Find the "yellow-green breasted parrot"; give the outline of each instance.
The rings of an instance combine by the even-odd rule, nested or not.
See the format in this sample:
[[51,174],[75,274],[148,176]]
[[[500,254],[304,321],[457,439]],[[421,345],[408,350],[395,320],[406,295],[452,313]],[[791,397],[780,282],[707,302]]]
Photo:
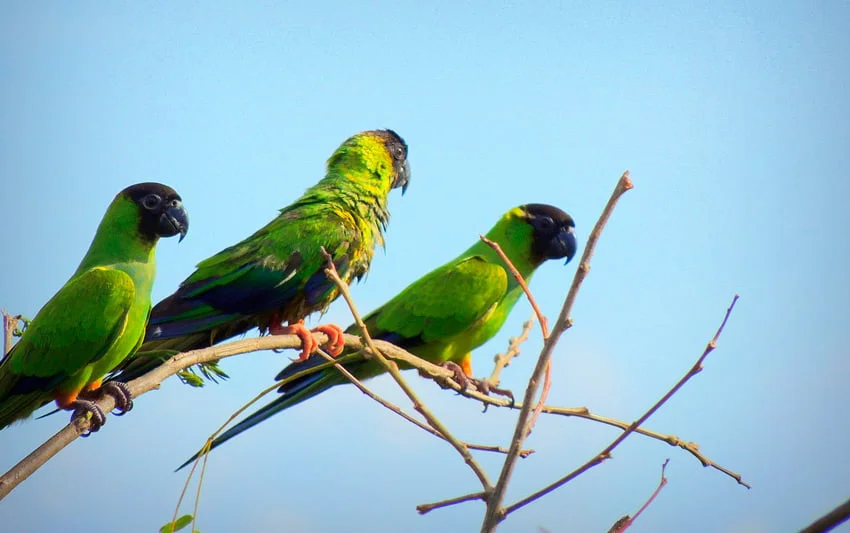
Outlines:
[[[27,417],[36,409],[53,399],[61,409],[79,409],[92,412],[92,430],[97,430],[105,419],[102,412],[87,398],[96,397],[103,377],[137,349],[141,345],[151,306],[151,290],[155,275],[155,247],[160,238],[180,234],[181,241],[188,229],[188,217],[179,195],[170,187],[157,183],[140,183],[122,190],[110,204],[82,261],[70,279],[41,309],[23,333],[19,341],[0,363],[0,428]],[[102,388],[115,396],[120,410],[128,411],[132,404],[125,388],[113,386]]]
[[[175,292],[154,307],[139,357],[134,358],[113,379],[127,382],[159,364],[159,360],[141,356],[141,352],[166,350],[181,351],[207,347],[256,327],[272,334],[294,333],[300,336],[303,342],[302,361],[317,347],[312,336],[303,324],[303,318],[316,311],[323,311],[338,295],[338,289],[324,273],[326,260],[322,254],[323,247],[331,255],[342,279],[349,283],[366,275],[377,243],[384,245],[383,234],[389,219],[387,196],[391,189],[398,187],[405,191],[409,181],[408,149],[403,139],[390,129],[361,132],[346,140],[329,158],[325,177],[290,205],[282,209],[276,218],[244,240],[199,263],[196,269]],[[332,337],[329,351],[338,354],[342,347],[340,327],[330,325],[317,328]]]
[[[418,279],[385,304],[363,318],[371,337],[390,342],[434,364],[452,362],[461,367],[466,376],[472,377],[470,358],[472,350],[489,340],[498,332],[514,305],[524,292],[495,251],[478,239],[473,245],[454,259]],[[566,258],[568,263],[577,250],[573,219],[566,213],[554,206],[542,204],[526,204],[506,212],[487,234],[488,239],[497,242],[526,281],[545,260]],[[330,367],[287,383],[278,390],[281,396],[239,422],[214,440],[213,448],[279,412],[348,380],[334,368]],[[371,378],[385,372],[379,362],[361,357],[344,363],[344,367],[360,380]],[[327,362],[323,358],[315,355],[304,361],[290,364],[274,378],[281,380]],[[353,324],[346,332],[358,335],[359,331]]]

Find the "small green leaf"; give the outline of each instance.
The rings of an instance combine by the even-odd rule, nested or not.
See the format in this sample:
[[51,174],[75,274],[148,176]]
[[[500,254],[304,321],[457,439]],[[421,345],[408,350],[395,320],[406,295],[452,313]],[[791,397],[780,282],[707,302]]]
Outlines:
[[160,528],[159,533],[174,533],[182,529],[191,524],[193,516],[189,514],[180,517],[176,521],[167,523]]
[[199,376],[188,370],[182,370],[176,374],[183,383],[193,387],[203,387],[205,384],[203,379]]

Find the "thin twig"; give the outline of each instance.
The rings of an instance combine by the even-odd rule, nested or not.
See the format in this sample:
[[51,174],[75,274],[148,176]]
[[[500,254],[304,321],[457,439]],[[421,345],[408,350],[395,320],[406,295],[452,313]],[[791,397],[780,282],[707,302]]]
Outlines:
[[735,295],[724,316],[723,320],[712,339],[710,340],[702,354],[691,368],[669,391],[638,419],[631,424],[627,430],[622,433],[603,450],[583,465],[571,473],[532,494],[505,508],[503,516],[506,516],[567,483],[572,479],[606,460],[611,456],[611,452],[649,418],[653,414],[689,380],[702,370],[702,364],[705,359],[716,347],[717,340],[722,332],[739,297]]
[[553,328],[552,335],[547,338],[527,387],[523,403],[514,432],[509,453],[506,457],[498,480],[493,492],[487,499],[487,507],[481,529],[482,533],[494,531],[499,522],[504,519],[505,511],[502,507],[505,492],[519,453],[528,432],[528,424],[534,404],[534,400],[542,378],[549,364],[555,346],[560,336],[571,324],[569,315],[581,284],[589,271],[591,258],[600,235],[620,197],[633,186],[627,170],[621,177],[599,219],[590,234],[578,268],[560,314]]
[[376,347],[354,303],[346,284],[339,276],[330,254],[323,250],[328,264],[324,271],[337,286],[350,309],[361,335],[368,346],[370,352],[375,358],[390,374],[411,401],[415,410],[423,416],[430,426],[440,433],[458,452],[478,478],[485,492],[492,490],[492,486],[486,472],[474,458],[466,445],[451,434],[448,429],[430,410],[418,397],[401,375],[397,364],[388,360]]
[[670,459],[668,457],[662,465],[661,470],[661,478],[659,484],[652,494],[636,513],[634,516],[621,523],[622,519],[617,521],[615,525],[616,529],[612,528],[613,533],[621,533],[630,527],[642,513],[655,499],[667,483],[667,479],[665,476],[665,471]]
[[[742,475],[722,466],[706,457],[700,450],[698,443],[691,441],[685,441],[674,435],[669,435],[646,429],[642,427],[636,427],[634,432],[666,443],[671,446],[677,447],[691,454],[705,467],[711,467],[733,478],[739,484],[750,490],[751,485],[743,480]],[[571,417],[575,417],[612,426],[624,431],[629,429],[632,424],[619,420],[592,413],[585,407],[563,407],[543,406],[543,413]],[[500,407],[507,407],[511,409],[522,409],[522,404],[510,405],[508,400],[493,399],[493,405]],[[434,504],[422,504],[431,507]],[[460,498],[459,502],[467,501]]]
[[[534,313],[540,322],[544,342],[548,340],[550,333],[548,327],[548,319],[543,315],[532,294],[526,282],[515,266],[507,255],[501,248],[499,244],[480,235],[480,239],[497,252],[500,257],[507,266],[514,277],[522,288],[533,309]],[[546,364],[544,383],[543,389],[533,411],[530,416],[526,425],[525,439],[529,436],[547,398],[551,387],[551,360]]]
[[823,516],[816,520],[806,528],[802,529],[800,533],[814,533],[825,532],[830,530],[850,519],[850,499],[844,502]]
[[[685,441],[674,435],[667,435],[640,427],[636,427],[633,431],[643,435],[666,443],[671,446],[678,447],[694,456],[705,467],[711,467],[731,477],[739,484],[749,489],[751,485],[744,481],[741,474],[735,472],[711,460],[702,453],[698,443],[691,441]],[[543,411],[545,413],[581,418],[619,428],[625,431],[629,429],[632,424],[619,420],[592,413],[586,408],[569,408],[544,406]]]
[[[444,436],[430,426],[418,420],[405,412],[398,406],[376,394],[340,364],[335,362],[334,358],[327,354],[323,350],[319,349],[317,353],[328,361],[333,363],[334,368],[341,373],[355,386],[364,394],[399,416],[427,432],[443,440],[447,440]],[[481,451],[493,452],[506,454],[508,449],[498,446],[474,444],[466,442],[462,443],[470,449]],[[520,455],[524,458],[533,453],[534,450],[527,449],[522,451]]]
[[524,292],[532,308],[540,323],[543,335],[545,341],[549,336],[548,321],[545,316],[541,311],[534,298],[525,280],[506,253],[502,249],[498,243],[489,239],[483,235],[479,235],[480,239],[497,253],[505,264]]
[[497,354],[494,358],[494,368],[490,376],[487,380],[488,384],[494,387],[498,387],[500,383],[500,375],[502,370],[510,364],[513,358],[517,357],[520,353],[522,344],[527,340],[533,325],[536,314],[533,311],[528,320],[523,323],[520,336],[509,338],[509,345],[507,351],[503,354]]
[[433,510],[443,507],[449,506],[468,501],[481,500],[486,500],[487,493],[483,492],[478,492],[437,502],[417,505],[416,510],[423,515]]

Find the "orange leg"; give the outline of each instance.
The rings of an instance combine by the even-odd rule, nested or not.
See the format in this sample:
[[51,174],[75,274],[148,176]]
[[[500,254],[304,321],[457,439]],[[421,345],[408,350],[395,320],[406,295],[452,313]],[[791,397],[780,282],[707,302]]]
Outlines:
[[465,355],[460,364],[460,366],[464,374],[469,378],[473,378],[473,374],[471,360],[471,352]]
[[80,391],[73,391],[69,392],[63,391],[56,391],[54,394],[54,398],[57,405],[60,409],[67,410],[71,409],[74,405],[77,400],[77,397]]
[[101,387],[102,381],[102,379],[93,382],[86,386],[83,390],[88,392],[97,390],[97,389]]
[[298,358],[292,360],[295,362],[300,362],[306,360],[310,355],[314,351],[318,348],[318,344],[313,337],[310,331],[304,325],[303,320],[300,320],[294,324],[283,326],[280,322],[276,313],[271,319],[268,330],[270,335],[278,335],[293,334],[298,336],[302,342],[302,350]]

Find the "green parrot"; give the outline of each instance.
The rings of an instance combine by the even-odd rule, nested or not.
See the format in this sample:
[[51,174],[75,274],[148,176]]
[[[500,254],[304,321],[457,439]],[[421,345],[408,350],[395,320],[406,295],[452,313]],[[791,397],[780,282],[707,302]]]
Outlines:
[[115,396],[118,409],[125,413],[133,405],[126,388],[116,384],[100,387],[101,379],[141,345],[151,305],[151,290],[155,275],[155,247],[160,237],[169,237],[179,233],[181,241],[188,231],[188,217],[179,195],[170,187],[157,183],[140,183],[122,190],[110,204],[80,265],[63,287],[44,305],[0,364],[0,429],[29,416],[33,411],[52,400],[62,409],[72,409],[92,413],[91,431],[96,431],[105,421],[104,413],[89,399],[104,391]]
[[[342,279],[348,282],[361,279],[368,270],[376,244],[384,244],[382,233],[388,224],[387,196],[391,189],[399,187],[405,192],[409,179],[406,142],[390,129],[361,132],[346,140],[329,158],[325,177],[290,205],[282,209],[276,218],[244,240],[201,262],[176,291],[153,307],[144,342],[138,356],[129,361],[112,379],[128,382],[161,363],[162,358],[146,357],[140,352],[185,351],[210,346],[256,327],[271,334],[296,334],[303,340],[302,361],[316,348],[315,340],[303,324],[303,318],[316,311],[323,311],[338,295],[338,288],[323,274],[326,262],[321,249],[330,253]],[[340,353],[342,345],[340,327],[332,325],[316,327],[331,337],[329,352]]]
[[[390,342],[430,362],[459,368],[465,376],[472,378],[471,351],[493,337],[500,329],[514,305],[524,292],[495,251],[482,241],[478,241],[454,259],[417,280],[388,302],[363,318],[371,338]],[[569,263],[577,249],[573,219],[557,207],[543,204],[528,204],[509,210],[486,235],[489,239],[497,242],[526,281],[545,260],[565,258]],[[312,397],[334,386],[349,382],[340,372],[331,367],[301,377],[280,387],[281,396],[239,422],[213,441],[212,449],[277,413]],[[365,359],[361,354],[352,358],[345,354],[344,367],[360,380],[371,378],[385,372],[379,362]],[[313,356],[306,360],[290,364],[275,377],[278,381],[327,362],[323,357]],[[355,324],[345,331],[354,334],[360,334]],[[194,460],[197,455],[180,467]]]

